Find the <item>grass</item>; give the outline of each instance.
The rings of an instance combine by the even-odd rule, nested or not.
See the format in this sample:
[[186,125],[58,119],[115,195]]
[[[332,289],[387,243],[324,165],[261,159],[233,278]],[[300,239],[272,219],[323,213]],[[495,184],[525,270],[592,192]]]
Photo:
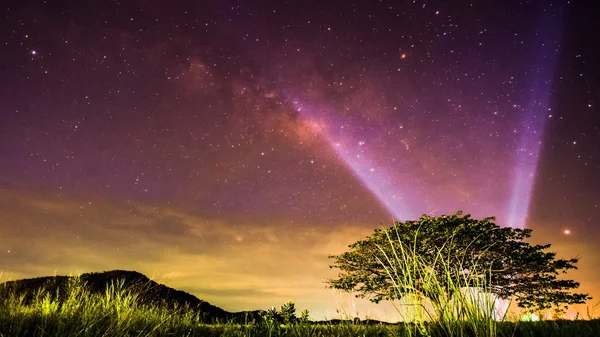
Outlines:
[[[478,270],[477,266],[470,266],[468,273],[451,276],[454,270],[463,270],[460,260],[453,256],[445,256],[441,247],[434,261],[425,261],[416,254],[417,239],[411,243],[401,242],[394,233],[388,233],[388,246],[378,246],[379,252],[372,257],[384,267],[393,287],[404,304],[396,306],[400,317],[409,318],[406,322],[394,324],[353,324],[351,318],[347,320],[324,322],[311,322],[306,311],[301,319],[289,319],[295,317],[295,309],[290,301],[278,311],[273,309],[265,312],[258,318],[208,323],[206,314],[186,307],[175,307],[157,304],[143,304],[139,294],[144,293],[144,285],[137,285],[138,289],[125,286],[125,280],[110,283],[102,293],[92,292],[83,280],[76,278],[70,279],[67,286],[53,291],[41,289],[32,294],[21,294],[0,284],[0,312],[0,337],[17,336],[197,336],[250,337],[257,336],[280,337],[364,337],[370,336],[427,337],[581,337],[600,336],[600,319],[521,322],[497,321],[493,316],[494,300],[464,290],[469,286],[485,293],[489,291],[485,270]],[[407,316],[408,307],[413,311],[411,317]]]
[[409,319],[414,323],[413,328],[408,330],[409,335],[448,336],[498,336],[498,328],[497,319],[494,315],[496,302],[490,294],[489,281],[490,272],[474,264],[466,265],[457,251],[452,254],[445,253],[445,246],[452,246],[452,235],[443,245],[432,252],[433,261],[424,259],[417,251],[419,243],[418,231],[412,242],[402,242],[396,228],[396,233],[386,231],[387,246],[377,245],[378,253],[373,257],[384,269],[391,284],[396,297],[402,300],[404,305],[397,307],[402,317],[409,305],[416,309]]
[[[201,336],[205,337],[218,336],[282,336],[299,337],[310,336],[319,337],[382,336],[454,336],[456,331],[461,331],[461,336],[525,336],[529,337],[576,336],[596,336],[596,331],[600,331],[600,321],[549,321],[510,323],[495,323],[493,334],[478,329],[479,325],[469,321],[453,322],[451,327],[447,322],[419,322],[379,325],[359,324],[343,321],[336,324],[299,321],[289,324],[281,324],[276,317],[265,315],[257,322],[251,321],[240,325],[231,321],[214,324],[205,323],[201,314],[182,308],[171,309],[157,305],[151,306],[139,305],[135,291],[123,288],[123,282],[115,282],[108,286],[104,293],[92,293],[88,291],[85,284],[77,279],[73,279],[62,295],[42,290],[36,292],[32,298],[12,292],[0,299],[0,336],[59,336],[63,337],[74,336]],[[491,324],[486,321],[484,325]]]
[[201,336],[205,337],[218,336],[282,336],[298,337],[311,336],[317,337],[384,336],[524,336],[530,337],[577,336],[597,336],[600,329],[600,320],[574,321],[504,322],[461,320],[426,320],[395,324],[353,324],[349,321],[342,321],[336,324],[299,321],[289,324],[281,324],[275,316],[264,315],[259,322],[252,321],[240,324],[231,321],[213,324],[205,323],[201,314],[182,308],[171,309],[157,305],[151,306],[140,305],[135,291],[123,288],[123,282],[115,282],[108,286],[104,293],[92,293],[88,291],[85,284],[77,279],[73,279],[62,295],[42,290],[35,293],[32,298],[12,292],[0,299],[0,336]]

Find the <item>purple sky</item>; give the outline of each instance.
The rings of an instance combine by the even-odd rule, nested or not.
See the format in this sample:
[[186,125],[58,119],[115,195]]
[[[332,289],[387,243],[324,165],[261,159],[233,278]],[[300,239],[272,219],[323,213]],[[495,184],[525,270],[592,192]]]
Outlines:
[[498,225],[533,227],[535,241],[553,244],[561,257],[582,256],[580,270],[572,275],[582,282],[582,290],[597,293],[600,286],[594,272],[600,265],[597,249],[600,193],[598,55],[593,38],[593,8],[563,1],[401,2],[260,1],[242,5],[233,1],[134,1],[123,3],[8,1],[0,21],[0,268],[7,278],[116,269],[135,269],[148,275],[175,275],[170,283],[228,310],[266,308],[292,299],[322,316],[336,308],[322,280],[332,276],[327,257],[394,219],[413,219],[424,213],[438,215],[463,211],[477,217],[496,216]]

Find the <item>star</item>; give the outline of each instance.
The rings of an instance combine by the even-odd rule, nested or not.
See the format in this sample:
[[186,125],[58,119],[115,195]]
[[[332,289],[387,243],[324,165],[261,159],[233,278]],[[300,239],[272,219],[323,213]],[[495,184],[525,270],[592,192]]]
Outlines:
[[[302,1],[247,2],[243,7],[176,1],[164,12],[153,2],[128,2],[127,10],[99,1],[93,8],[102,18],[90,21],[90,6],[76,6],[74,1],[48,1],[42,6],[14,0],[0,23],[0,167],[0,220],[0,247],[3,271],[72,270],[74,265],[93,272],[116,258],[121,267],[197,272],[207,284],[242,289],[266,284],[244,296],[243,304],[258,310],[269,291],[273,279],[291,284],[289,295],[311,294],[317,318],[324,315],[322,287],[303,285],[305,274],[318,281],[329,254],[384,222],[418,219],[421,214],[443,215],[462,210],[476,218],[495,217],[498,225],[534,229],[533,236],[563,238],[561,255],[598,253],[599,220],[600,115],[596,98],[600,82],[599,51],[593,38],[594,12],[581,0],[566,5],[537,0],[526,6],[513,2],[453,2],[451,6],[431,7],[430,2],[357,0],[352,6],[308,6]],[[589,276],[595,270],[587,257],[579,268]],[[596,282],[585,286],[598,298],[600,288]],[[222,266],[232,266],[232,277],[219,272]],[[305,241],[297,240],[305,231],[314,234]],[[248,252],[254,257],[247,261],[237,258]],[[307,253],[306,259],[286,258]],[[226,276],[236,283],[222,284]]]

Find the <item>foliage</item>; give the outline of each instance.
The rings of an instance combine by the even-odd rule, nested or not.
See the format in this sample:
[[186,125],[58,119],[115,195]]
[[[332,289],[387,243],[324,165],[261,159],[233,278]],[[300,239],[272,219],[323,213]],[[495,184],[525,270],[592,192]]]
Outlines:
[[309,322],[310,318],[309,315],[309,311],[306,309],[304,309],[301,313],[300,321],[301,323],[305,323]]
[[280,311],[280,315],[282,319],[283,324],[287,324],[288,325],[297,323],[298,319],[297,320],[296,314],[295,303],[291,301],[288,301],[281,306]]
[[[5,296],[8,291],[24,297],[25,303],[29,303],[39,291],[43,290],[51,296],[61,301],[65,300],[68,288],[75,289],[71,284],[75,282],[85,284],[86,292],[91,295],[96,294],[104,294],[107,288],[119,283],[124,291],[134,290],[138,305],[153,306],[153,307],[162,306],[172,309],[176,307],[186,307],[197,312],[201,312],[205,322],[232,318],[233,314],[211,304],[183,291],[177,290],[156,282],[142,274],[134,271],[115,270],[98,273],[85,273],[78,276],[50,276],[4,282],[0,288],[0,297]],[[241,315],[235,318],[241,319]]]
[[[58,290],[61,294],[57,297],[54,289],[50,291],[43,289],[37,292],[34,297],[25,302],[24,295],[6,291],[0,298],[0,337],[10,336],[31,337],[75,336],[84,337],[100,336],[111,337],[137,336],[152,337],[166,336],[209,337],[257,337],[268,336],[291,337],[343,337],[358,336],[371,337],[448,336],[443,328],[436,324],[431,324],[422,332],[412,333],[412,324],[367,324],[355,325],[350,322],[308,322],[308,311],[301,316],[307,318],[291,325],[277,324],[269,325],[263,322],[241,324],[231,321],[214,324],[204,323],[201,316],[184,308],[169,308],[155,304],[147,305],[141,303],[136,295],[136,289],[127,288],[123,282],[117,281],[109,284],[103,293],[93,292],[78,278],[70,281],[67,287]],[[498,337],[551,337],[566,336],[589,337],[596,336],[600,328],[600,321],[545,321],[526,323],[504,323],[500,326]],[[488,336],[471,329],[465,336]],[[465,321],[464,326],[468,327],[471,323]]]
[[279,310],[273,307],[265,311],[261,311],[260,316],[262,317],[262,321],[277,324],[291,325],[296,324],[300,322],[309,322],[309,313],[307,309],[303,310],[302,315],[300,319],[296,316],[296,312],[295,303],[292,301],[288,301],[281,306]]
[[524,241],[531,236],[532,230],[506,227],[502,228],[494,223],[495,218],[491,217],[477,220],[459,211],[455,214],[436,217],[425,215],[415,221],[397,222],[389,228],[377,229],[367,238],[349,245],[350,250],[339,255],[330,256],[335,262],[329,267],[341,269],[338,278],[327,281],[331,288],[357,293],[357,297],[367,297],[374,302],[397,299],[406,293],[410,293],[415,289],[399,288],[406,283],[398,283],[393,279],[407,275],[390,275],[389,266],[398,273],[391,257],[399,251],[408,250],[431,270],[427,273],[414,274],[417,279],[405,285],[418,289],[422,295],[436,301],[435,297],[440,295],[438,291],[432,292],[425,286],[430,276],[440,281],[448,299],[454,290],[452,284],[460,284],[464,286],[478,286],[484,278],[488,291],[502,298],[514,298],[519,307],[540,310],[585,302],[590,297],[586,294],[571,293],[580,284],[572,280],[559,278],[559,275],[576,268],[577,258],[567,259],[556,259],[555,253],[546,251],[551,245],[533,245]]

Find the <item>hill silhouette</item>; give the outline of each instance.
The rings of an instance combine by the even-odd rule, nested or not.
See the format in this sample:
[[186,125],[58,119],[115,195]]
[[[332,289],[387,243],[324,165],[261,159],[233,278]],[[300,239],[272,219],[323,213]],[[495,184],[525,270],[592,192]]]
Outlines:
[[9,293],[14,293],[23,297],[25,303],[31,302],[39,291],[44,290],[51,296],[57,296],[59,300],[66,295],[67,288],[77,277],[90,293],[105,293],[107,287],[119,285],[124,292],[137,295],[138,305],[165,306],[173,310],[178,309],[191,310],[201,313],[205,321],[226,320],[244,320],[258,317],[258,311],[246,312],[228,312],[205,301],[200,300],[195,296],[183,291],[177,290],[156,282],[136,271],[114,270],[95,273],[86,273],[79,276],[50,276],[10,281],[0,284],[0,296],[5,296]]

